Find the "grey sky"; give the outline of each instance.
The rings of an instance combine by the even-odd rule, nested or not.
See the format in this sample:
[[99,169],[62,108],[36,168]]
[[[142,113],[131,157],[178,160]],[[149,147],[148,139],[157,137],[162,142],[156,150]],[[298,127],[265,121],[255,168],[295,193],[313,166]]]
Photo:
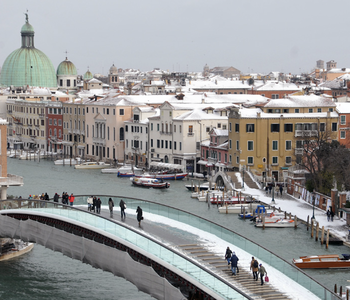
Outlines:
[[29,10],[29,21],[35,31],[35,47],[44,52],[51,60],[55,68],[65,59],[67,49],[69,59],[76,65],[79,74],[84,74],[88,66],[91,72],[107,74],[110,67],[113,63],[119,68],[136,68],[144,71],[151,70],[155,67],[171,71],[201,71],[206,63],[211,67],[218,66],[233,66],[244,72],[262,72],[279,71],[287,73],[297,73],[310,71],[319,59],[326,61],[335,60],[339,67],[350,67],[349,40],[347,33],[350,1],[298,0],[293,1],[257,0],[246,1],[226,0],[182,0],[178,1],[158,0],[143,0],[57,1],[21,0],[11,1],[3,0],[0,12],[0,63],[1,67],[9,53],[21,47],[20,29],[25,22],[25,11]]

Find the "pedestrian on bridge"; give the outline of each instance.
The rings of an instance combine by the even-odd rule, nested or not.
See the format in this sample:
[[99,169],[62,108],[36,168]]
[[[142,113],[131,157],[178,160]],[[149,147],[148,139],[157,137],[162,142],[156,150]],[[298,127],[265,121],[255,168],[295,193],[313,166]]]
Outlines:
[[121,211],[121,217],[122,219],[125,218],[126,214],[125,213],[126,205],[124,201],[122,200],[124,199],[121,199],[119,204]]
[[137,220],[139,224],[139,227],[141,227],[141,222],[143,219],[143,213],[141,208],[139,207],[141,206],[138,206],[136,211],[137,215]]
[[74,206],[73,205],[75,199],[75,197],[72,192],[71,194],[68,198],[70,205],[70,206]]
[[91,211],[92,210],[93,200],[93,196],[87,198],[88,207],[88,211]]
[[252,260],[250,266],[250,270],[252,270],[253,275],[253,279],[257,281],[258,280],[258,276],[259,264],[257,260],[253,257],[252,256]]
[[236,270],[237,272],[239,258],[236,256],[235,252],[232,252],[231,261],[231,265],[232,275],[236,276]]
[[264,278],[265,272],[267,276],[267,274],[266,269],[261,265],[263,264],[259,264],[259,270],[261,282],[261,285],[265,284],[264,283]]
[[102,203],[99,197],[96,202],[96,213],[99,214],[100,214],[101,207],[101,203]]
[[225,255],[225,259],[227,260],[228,265],[230,265],[231,255],[232,257],[232,252],[229,247],[227,247]]
[[112,199],[113,198],[109,198],[108,204],[109,206],[110,213],[110,217],[113,217],[113,211],[114,203]]

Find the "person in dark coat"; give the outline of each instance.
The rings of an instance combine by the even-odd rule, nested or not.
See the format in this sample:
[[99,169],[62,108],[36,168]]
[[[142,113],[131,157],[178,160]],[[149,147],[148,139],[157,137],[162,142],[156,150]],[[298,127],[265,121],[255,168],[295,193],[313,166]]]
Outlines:
[[230,265],[231,255],[232,257],[232,252],[229,247],[227,247],[225,255],[225,259],[227,260],[228,264],[229,265]]
[[253,279],[257,281],[258,279],[258,267],[259,265],[257,260],[253,257],[252,256],[252,260],[250,266],[250,270],[252,270],[253,275]]
[[96,213],[99,214],[100,214],[101,205],[101,201],[99,197],[96,202]]
[[50,201],[49,200],[49,194],[48,196],[47,191],[44,196],[44,200]]
[[110,213],[110,217],[113,217],[113,211],[114,203],[112,199],[113,198],[109,198],[108,202]]
[[281,197],[282,196],[283,190],[283,188],[282,183],[279,188],[280,192]]
[[138,206],[136,211],[137,215],[137,220],[139,223],[139,227],[141,227],[141,222],[143,219],[142,213],[143,215],[142,209]]
[[93,204],[91,210],[91,211],[95,212],[97,203],[97,199],[95,195],[93,198]]
[[121,199],[119,204],[121,211],[121,217],[122,219],[125,218],[126,214],[125,213],[126,205],[124,201],[122,200],[124,199]]
[[236,255],[235,252],[232,252],[231,261],[231,265],[232,275],[234,275],[235,277],[236,273],[237,267],[239,259]]
[[[53,200],[56,204],[57,202],[58,204],[59,198],[59,196],[56,192],[53,199]],[[57,206],[55,203],[55,207],[57,207]]]

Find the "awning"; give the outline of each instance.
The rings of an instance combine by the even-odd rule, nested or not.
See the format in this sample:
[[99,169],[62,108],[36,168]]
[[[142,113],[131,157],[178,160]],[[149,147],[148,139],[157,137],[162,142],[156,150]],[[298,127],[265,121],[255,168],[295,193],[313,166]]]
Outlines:
[[208,161],[200,160],[197,162],[197,164],[202,165],[207,165],[208,163]]
[[[172,164],[168,163],[156,162],[152,161],[150,164],[150,167],[154,167],[164,169],[178,169],[183,171],[184,170],[184,166],[179,164]],[[152,160],[155,160],[155,158],[152,158]]]

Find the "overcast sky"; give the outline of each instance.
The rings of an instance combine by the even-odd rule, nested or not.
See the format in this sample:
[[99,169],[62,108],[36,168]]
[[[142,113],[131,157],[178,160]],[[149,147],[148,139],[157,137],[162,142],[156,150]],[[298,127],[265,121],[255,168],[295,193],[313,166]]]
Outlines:
[[206,62],[210,68],[217,66],[233,66],[244,73],[277,71],[293,74],[312,71],[319,59],[326,61],[335,60],[338,67],[350,67],[350,40],[348,36],[350,0],[327,1],[323,0],[297,0],[293,1],[265,0],[180,0],[176,1],[160,0],[101,0],[97,1],[65,0],[56,1],[22,0],[9,1],[3,0],[0,12],[0,66],[9,54],[21,46],[20,31],[25,22],[25,13],[28,8],[29,20],[35,31],[35,47],[45,53],[51,60],[55,68],[65,59],[68,50],[68,59],[74,63],[80,74],[84,74],[88,67],[92,73],[106,74],[113,63],[119,68],[134,68],[146,71],[156,68],[172,71],[202,71]]

